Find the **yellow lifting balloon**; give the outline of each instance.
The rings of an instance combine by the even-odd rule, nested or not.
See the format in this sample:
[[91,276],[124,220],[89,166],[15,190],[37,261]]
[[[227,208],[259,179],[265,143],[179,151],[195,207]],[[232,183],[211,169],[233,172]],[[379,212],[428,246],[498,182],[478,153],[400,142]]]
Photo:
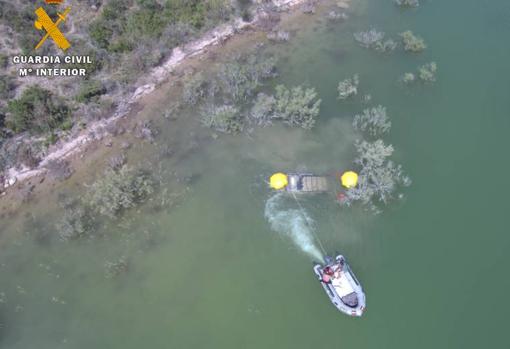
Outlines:
[[358,174],[352,171],[347,171],[343,173],[341,177],[341,182],[344,187],[348,188],[352,188],[356,186],[358,182]]
[[269,184],[272,189],[280,190],[284,188],[288,185],[288,181],[287,177],[288,176],[283,173],[274,173],[270,178]]

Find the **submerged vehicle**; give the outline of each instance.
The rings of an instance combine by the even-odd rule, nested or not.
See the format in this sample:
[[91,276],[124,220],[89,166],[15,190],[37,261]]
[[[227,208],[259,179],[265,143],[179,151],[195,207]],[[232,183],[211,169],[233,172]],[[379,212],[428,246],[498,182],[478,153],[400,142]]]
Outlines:
[[366,300],[365,295],[361,286],[347,263],[345,258],[341,255],[337,255],[334,260],[330,257],[326,257],[326,263],[324,266],[318,263],[314,267],[314,271],[331,301],[336,307],[339,310],[347,315],[361,317],[366,307]]
[[324,192],[328,191],[328,182],[327,177],[306,173],[291,173],[287,175],[288,180],[288,184],[285,188],[286,192],[303,193],[317,193]]

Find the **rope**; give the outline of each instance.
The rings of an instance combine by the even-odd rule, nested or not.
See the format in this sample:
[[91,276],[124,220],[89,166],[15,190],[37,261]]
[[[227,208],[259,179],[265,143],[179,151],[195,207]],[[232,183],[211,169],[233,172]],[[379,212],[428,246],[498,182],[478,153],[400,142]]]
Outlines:
[[317,234],[316,235],[315,231],[311,225],[308,221],[308,218],[303,207],[296,197],[294,192],[291,192],[292,195],[298,205],[301,212],[301,213],[305,219],[305,221],[309,229],[312,233],[315,239],[318,243],[320,248],[325,256],[327,255],[327,254],[323,245]]

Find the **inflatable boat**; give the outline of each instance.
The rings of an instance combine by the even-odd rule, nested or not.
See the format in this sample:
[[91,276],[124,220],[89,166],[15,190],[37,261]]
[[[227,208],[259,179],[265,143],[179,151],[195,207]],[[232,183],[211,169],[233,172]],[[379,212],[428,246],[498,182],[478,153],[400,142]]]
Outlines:
[[287,175],[288,180],[288,184],[284,189],[288,192],[299,193],[317,193],[324,192],[328,191],[328,182],[326,177],[307,173],[291,173]]
[[362,316],[366,306],[366,302],[365,295],[361,286],[347,263],[345,258],[341,255],[337,255],[334,260],[330,257],[326,257],[326,265],[316,264],[314,267],[314,271],[331,301],[336,307],[340,311],[348,315],[358,317]]

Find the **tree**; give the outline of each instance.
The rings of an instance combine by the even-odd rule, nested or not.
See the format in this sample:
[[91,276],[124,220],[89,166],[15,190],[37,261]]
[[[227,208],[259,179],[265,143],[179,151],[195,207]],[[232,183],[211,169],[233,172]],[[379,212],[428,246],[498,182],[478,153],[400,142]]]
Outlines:
[[354,128],[359,131],[366,132],[371,136],[375,137],[383,134],[389,132],[391,126],[391,122],[388,117],[386,112],[386,108],[380,105],[379,106],[372,108],[365,109],[362,114],[355,115],[353,123]]
[[419,77],[422,81],[427,82],[436,82],[437,65],[435,62],[431,62],[422,66],[418,69],[419,73]]
[[314,88],[305,88],[302,86],[291,87],[290,89],[282,85],[278,85],[276,88],[275,103],[274,107],[275,115],[274,117],[280,119],[285,123],[292,126],[298,126],[306,129],[310,129],[314,126],[316,117],[319,116],[321,100],[317,98],[317,94]]
[[7,126],[15,132],[20,132],[28,130],[37,133],[48,132],[58,128],[70,115],[70,109],[49,91],[36,86],[31,86],[23,92],[20,98],[8,102],[8,108],[9,114],[7,118]]
[[404,45],[404,49],[407,51],[413,52],[415,53],[423,51],[426,47],[426,45],[424,41],[421,37],[415,36],[413,32],[409,30],[400,34],[401,37]]
[[346,79],[340,82],[339,83],[338,88],[338,92],[339,94],[338,99],[344,100],[352,96],[357,95],[358,91],[359,79],[359,77],[356,73],[353,77],[349,78]]
[[205,109],[202,113],[202,124],[207,127],[212,128],[215,130],[220,132],[233,134],[241,132],[244,126],[242,117],[240,116],[239,111],[236,107],[229,105],[224,105],[222,106],[210,106]]
[[86,198],[86,202],[100,214],[113,218],[117,216],[122,210],[130,208],[141,202],[154,191],[153,182],[147,175],[140,171],[136,171],[127,166],[124,166],[119,169],[108,168],[101,177],[90,186]]
[[345,203],[350,204],[355,201],[359,201],[367,205],[373,210],[377,212],[378,210],[376,202],[387,203],[393,196],[399,185],[407,186],[411,184],[410,178],[404,175],[401,166],[392,162],[389,158],[393,153],[393,146],[384,144],[380,139],[373,142],[362,141],[355,144],[357,155],[355,162],[360,167],[358,185],[347,190]]
[[256,98],[249,114],[250,120],[256,124],[260,126],[267,126],[271,124],[271,119],[274,118],[275,99],[273,96],[269,96],[263,93],[259,93]]

